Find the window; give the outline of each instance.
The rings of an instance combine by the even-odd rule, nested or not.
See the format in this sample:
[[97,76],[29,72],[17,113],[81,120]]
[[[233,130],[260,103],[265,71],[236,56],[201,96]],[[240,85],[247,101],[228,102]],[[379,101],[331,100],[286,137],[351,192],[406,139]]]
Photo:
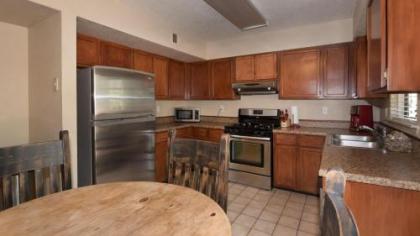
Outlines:
[[391,120],[405,125],[412,126],[417,126],[419,120],[418,113],[419,97],[417,93],[409,93],[407,94],[392,94],[390,97],[390,111],[389,116]]

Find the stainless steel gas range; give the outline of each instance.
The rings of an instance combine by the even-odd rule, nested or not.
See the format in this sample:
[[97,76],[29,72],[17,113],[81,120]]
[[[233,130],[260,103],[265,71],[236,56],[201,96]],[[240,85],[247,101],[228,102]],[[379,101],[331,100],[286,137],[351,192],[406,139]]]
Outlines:
[[239,109],[238,124],[225,126],[225,132],[231,135],[230,147],[229,170],[229,180],[235,182],[270,190],[272,186],[272,151],[273,129],[279,126],[279,110],[273,109]]

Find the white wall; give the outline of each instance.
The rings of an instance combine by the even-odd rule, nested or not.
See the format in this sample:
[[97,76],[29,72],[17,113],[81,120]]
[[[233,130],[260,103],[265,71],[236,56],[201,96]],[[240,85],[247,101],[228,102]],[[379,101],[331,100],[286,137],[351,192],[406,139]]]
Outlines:
[[[365,101],[361,100],[279,100],[277,95],[257,95],[255,96],[242,96],[241,100],[227,101],[158,101],[157,106],[159,107],[157,115],[159,117],[172,116],[174,112],[173,108],[177,106],[188,106],[200,108],[202,115],[211,116],[237,117],[238,108],[263,108],[288,109],[292,106],[298,106],[300,119],[315,120],[330,120],[349,121],[350,107],[353,105],[360,105],[369,104]],[[375,121],[380,121],[380,109],[375,107],[374,108],[374,117]],[[328,113],[323,115],[322,111],[323,107],[328,108]],[[223,107],[223,111],[219,111],[221,106]]]
[[303,26],[281,30],[273,31],[269,31],[257,32],[259,30],[243,32],[240,36],[218,41],[211,42],[207,43],[207,51],[206,56],[210,59],[257,53],[307,47],[344,42],[353,41],[353,19],[346,19],[344,20],[340,20],[317,24]]
[[0,22],[0,110],[0,147],[23,144],[27,143],[29,135],[28,126],[28,30],[24,27],[14,25]]
[[61,92],[55,90],[54,85],[56,77],[60,86],[61,70],[61,25],[60,14],[58,13],[34,25],[29,28],[29,138],[30,142],[37,142],[57,139],[62,126],[61,105]]

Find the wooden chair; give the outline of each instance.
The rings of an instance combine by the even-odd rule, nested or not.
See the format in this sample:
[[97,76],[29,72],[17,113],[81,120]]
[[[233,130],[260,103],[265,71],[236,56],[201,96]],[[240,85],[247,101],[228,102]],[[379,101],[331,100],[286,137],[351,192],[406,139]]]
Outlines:
[[325,190],[321,192],[322,203],[321,212],[321,235],[326,236],[356,236],[360,235],[357,226],[356,222],[352,213],[349,208],[346,207],[343,197],[345,188],[346,180],[345,174],[342,169],[330,169],[325,178]]
[[192,188],[207,195],[214,200],[226,211],[227,207],[228,177],[228,169],[229,135],[223,135],[219,144],[200,140],[191,139],[175,138],[176,134],[176,130],[174,129],[169,132],[168,182],[179,185]]
[[48,194],[65,190],[71,188],[70,158],[69,139],[68,131],[60,131],[60,140],[47,142],[0,148],[0,211],[19,204]]

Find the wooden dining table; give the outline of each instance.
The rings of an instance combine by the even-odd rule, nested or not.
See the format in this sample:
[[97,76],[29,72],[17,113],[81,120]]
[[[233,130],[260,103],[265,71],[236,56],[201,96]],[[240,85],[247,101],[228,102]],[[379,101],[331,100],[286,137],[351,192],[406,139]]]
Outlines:
[[153,182],[119,182],[114,183],[94,185],[53,194],[27,202],[4,211],[0,212],[0,235],[143,235],[147,236],[162,235],[204,235],[231,236],[231,226],[225,213],[219,205],[207,196],[191,189],[175,185]]

